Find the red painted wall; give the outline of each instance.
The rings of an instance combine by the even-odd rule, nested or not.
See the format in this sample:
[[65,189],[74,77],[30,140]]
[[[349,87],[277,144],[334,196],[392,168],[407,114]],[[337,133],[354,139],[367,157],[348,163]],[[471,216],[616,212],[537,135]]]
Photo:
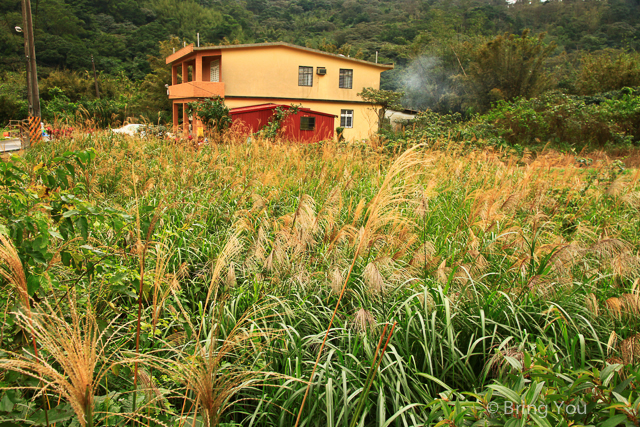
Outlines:
[[[285,120],[282,127],[283,135],[286,139],[297,142],[306,143],[310,143],[334,138],[334,126],[335,116],[324,113],[313,111],[309,109],[301,109],[297,114],[288,116]],[[262,105],[232,109],[231,112],[232,124],[239,127],[247,133],[254,133],[263,128],[274,114],[275,109],[278,105],[273,104]],[[300,121],[301,117],[315,117],[315,130],[311,131],[304,130],[300,130]],[[282,104],[281,108],[290,108]]]

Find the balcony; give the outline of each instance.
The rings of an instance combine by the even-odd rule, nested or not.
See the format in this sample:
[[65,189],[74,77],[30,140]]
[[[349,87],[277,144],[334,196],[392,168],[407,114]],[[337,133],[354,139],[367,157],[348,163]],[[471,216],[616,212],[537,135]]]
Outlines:
[[224,83],[220,82],[192,81],[185,83],[169,86],[169,99],[201,98],[207,98],[219,96],[223,98],[225,94]]

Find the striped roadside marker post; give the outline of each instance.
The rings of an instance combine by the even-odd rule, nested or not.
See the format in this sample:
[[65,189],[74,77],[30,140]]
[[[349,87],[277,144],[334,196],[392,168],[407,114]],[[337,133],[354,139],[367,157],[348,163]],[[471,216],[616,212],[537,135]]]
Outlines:
[[29,119],[29,142],[28,146],[35,143],[41,142],[42,138],[42,134],[40,117],[36,117],[30,116]]

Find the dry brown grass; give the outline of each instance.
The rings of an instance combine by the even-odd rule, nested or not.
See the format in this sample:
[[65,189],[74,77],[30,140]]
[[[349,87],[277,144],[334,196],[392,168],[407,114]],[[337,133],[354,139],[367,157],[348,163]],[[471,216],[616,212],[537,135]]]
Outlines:
[[16,293],[20,302],[26,310],[30,310],[30,299],[28,294],[27,283],[23,266],[15,247],[11,241],[0,233],[0,275],[11,287],[11,291]]
[[35,306],[32,317],[22,312],[15,313],[17,323],[35,337],[41,350],[38,355],[27,352],[11,354],[12,358],[0,359],[0,368],[25,374],[40,380],[43,385],[39,392],[55,394],[69,403],[78,417],[78,421],[82,426],[93,425],[94,397],[101,381],[109,369],[116,363],[107,352],[117,350],[111,347],[112,342],[118,335],[119,328],[113,330],[113,322],[101,332],[96,322],[94,314],[89,310],[84,316],[80,315],[74,299],[70,299],[64,313],[51,307],[47,304]]
[[640,334],[636,334],[624,340],[620,344],[620,351],[624,364],[627,365],[636,363],[640,361]]
[[[577,166],[574,156],[550,152],[518,159],[490,151],[465,151],[452,145],[448,151],[419,147],[395,157],[383,156],[376,147],[344,146],[330,143],[315,147],[256,140],[250,145],[233,143],[198,147],[115,139],[97,138],[95,151],[110,153],[111,157],[100,159],[90,177],[93,197],[113,198],[133,214],[132,198],[166,198],[173,206],[188,212],[180,226],[180,234],[196,223],[206,223],[211,206],[223,205],[218,217],[228,229],[192,232],[194,246],[210,232],[218,238],[194,279],[208,282],[202,320],[214,318],[226,290],[246,282],[277,285],[285,292],[293,288],[316,289],[328,285],[341,302],[355,270],[367,293],[348,292],[354,326],[363,331],[372,327],[371,313],[358,307],[368,306],[357,300],[385,294],[387,290],[418,283],[433,287],[443,284],[451,291],[446,297],[454,312],[472,297],[474,285],[493,286],[510,297],[528,293],[543,300],[570,289],[580,276],[613,277],[618,294],[604,302],[595,282],[585,303],[596,316],[606,313],[621,321],[638,315],[637,291],[628,291],[628,284],[640,270],[637,242],[625,240],[624,233],[632,234],[613,220],[599,221],[598,205],[610,200],[627,213],[639,208],[638,173],[616,175],[605,157],[588,170]],[[192,327],[195,336],[206,335],[202,342],[187,344],[185,332],[172,335],[167,346],[191,345],[189,352],[173,348],[174,361],[146,360],[152,367],[180,373],[183,387],[196,393],[192,403],[209,423],[215,423],[239,389],[258,380],[252,369],[229,370],[223,363],[264,337],[245,333],[242,327],[223,337],[215,325]],[[153,279],[152,319],[154,326],[170,293],[175,294],[186,273],[166,274],[167,248],[157,248],[155,271],[148,273]],[[3,277],[19,289],[26,289],[25,279],[6,261]],[[119,167],[128,172],[101,195],[97,184],[116,174]],[[437,306],[429,294],[419,296],[429,313]],[[138,254],[144,244],[132,234],[127,241]],[[148,389],[153,387],[152,370],[140,377]],[[635,344],[628,341],[624,353],[635,357]],[[503,356],[518,358],[517,349],[506,349]],[[494,361],[501,370],[506,359]],[[72,141],[68,149],[83,148]],[[317,355],[318,362],[323,354],[324,342]],[[546,260],[548,269],[538,268]],[[7,252],[9,261],[17,257]]]
[[362,333],[366,333],[371,331],[376,325],[376,321],[374,317],[370,312],[361,307],[356,313],[353,320],[353,324],[356,330]]

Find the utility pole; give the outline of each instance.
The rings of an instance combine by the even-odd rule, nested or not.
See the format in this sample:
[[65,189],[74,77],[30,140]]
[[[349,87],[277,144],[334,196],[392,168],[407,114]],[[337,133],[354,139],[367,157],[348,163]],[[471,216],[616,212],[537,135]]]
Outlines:
[[34,40],[34,36],[30,0],[22,0],[22,5],[23,19],[25,30],[25,53],[28,64],[27,68],[28,82],[28,91],[30,104],[29,113],[30,118],[29,122],[30,136],[29,141],[26,145],[28,148],[32,142],[38,141],[41,135],[40,126],[41,112],[39,96],[39,89],[37,75],[36,58]]
[[[31,112],[31,108],[32,104],[31,99],[30,78],[29,67],[30,66],[29,61],[29,47],[27,38],[25,33],[23,35],[24,40],[25,58],[24,56],[25,62],[26,88],[27,88],[28,113],[30,116]],[[23,29],[20,27],[15,27],[16,32],[23,33]],[[22,13],[25,17],[25,7],[24,2],[22,3],[23,9]]]
[[93,55],[91,55],[91,59],[93,71],[95,87],[96,95],[97,99],[100,99],[100,96],[98,83],[95,65],[94,59]]

